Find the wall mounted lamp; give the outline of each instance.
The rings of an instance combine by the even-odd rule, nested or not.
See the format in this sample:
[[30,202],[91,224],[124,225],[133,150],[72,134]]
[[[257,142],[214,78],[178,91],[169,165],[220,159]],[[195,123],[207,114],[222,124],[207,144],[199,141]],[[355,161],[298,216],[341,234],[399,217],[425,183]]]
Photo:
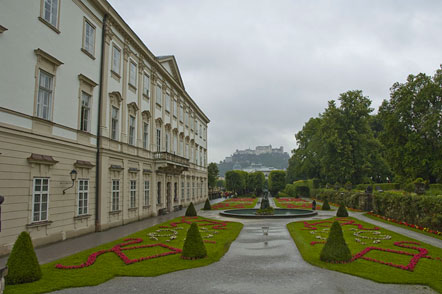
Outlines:
[[77,177],[77,172],[74,168],[70,173],[70,176],[72,181],[72,185],[69,187],[63,190],[63,196],[65,193],[65,191],[73,187],[76,179]]

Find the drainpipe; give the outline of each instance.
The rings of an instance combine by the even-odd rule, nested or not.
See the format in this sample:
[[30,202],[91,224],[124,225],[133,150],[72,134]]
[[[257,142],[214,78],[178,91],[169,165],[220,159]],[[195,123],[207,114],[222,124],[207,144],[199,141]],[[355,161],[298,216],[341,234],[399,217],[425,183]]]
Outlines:
[[99,200],[100,199],[99,195],[100,189],[99,190],[100,184],[100,155],[101,133],[101,126],[100,126],[102,114],[101,109],[103,89],[103,71],[104,61],[105,39],[105,29],[108,16],[107,12],[104,16],[103,21],[102,33],[101,44],[100,72],[100,83],[98,105],[98,112],[97,135],[97,141],[96,164],[96,178],[95,201],[95,229],[97,232],[99,221],[99,211],[100,207]]

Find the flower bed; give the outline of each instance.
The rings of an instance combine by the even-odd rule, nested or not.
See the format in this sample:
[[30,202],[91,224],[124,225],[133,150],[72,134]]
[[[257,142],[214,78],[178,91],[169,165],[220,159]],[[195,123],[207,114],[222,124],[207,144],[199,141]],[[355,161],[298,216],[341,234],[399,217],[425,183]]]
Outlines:
[[[274,201],[275,201],[275,205],[280,208],[297,209],[312,209],[312,202],[304,199],[298,198],[275,198]],[[316,205],[317,210],[321,209],[321,205]]]
[[257,200],[256,198],[229,198],[231,199],[227,199],[222,202],[212,205],[212,210],[219,210],[238,209],[253,208],[256,206]]
[[399,221],[394,219],[379,215],[372,212],[368,212],[367,214],[374,217],[381,219],[387,222],[392,222],[392,223],[401,225],[409,227],[415,229],[431,234],[437,235],[442,237],[442,232],[435,230],[433,230],[427,227],[424,227],[413,224],[409,224],[409,223],[403,221]]
[[[354,275],[384,283],[423,284],[429,285],[437,291],[442,291],[442,280],[434,278],[434,273],[442,272],[442,249],[424,243],[370,224],[348,217],[346,218],[334,218],[323,220],[304,221],[291,223],[287,226],[301,254],[306,261],[317,266]],[[322,262],[319,257],[323,246],[328,236],[330,226],[336,219],[341,225],[345,240],[352,254],[352,258],[349,262],[337,263]]]
[[[29,294],[36,293],[44,293],[71,287],[81,287],[98,285],[116,276],[155,276],[175,271],[208,265],[219,260],[227,251],[231,243],[238,235],[243,225],[237,222],[221,221],[199,217],[180,217],[172,220],[138,232],[110,243],[105,244],[61,259],[41,266],[43,274],[42,279],[36,282],[17,285],[7,285],[4,294],[25,293]],[[193,221],[198,224],[208,254],[206,258],[195,260],[185,260],[180,257],[187,231]]]

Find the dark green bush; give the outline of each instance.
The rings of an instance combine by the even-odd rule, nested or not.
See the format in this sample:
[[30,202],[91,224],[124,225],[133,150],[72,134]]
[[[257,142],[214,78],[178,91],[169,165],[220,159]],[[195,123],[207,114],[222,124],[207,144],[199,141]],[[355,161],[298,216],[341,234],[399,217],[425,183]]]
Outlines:
[[203,258],[207,256],[207,251],[197,225],[196,223],[192,223],[187,233],[186,240],[185,240],[181,257],[184,259],[196,259]]
[[326,243],[322,249],[320,255],[320,260],[326,262],[344,262],[349,261],[352,257],[351,253],[345,241],[341,227],[339,223],[336,220],[332,225]]
[[341,204],[338,209],[337,212],[336,216],[339,217],[348,217],[348,213],[347,209],[346,209],[344,204]]
[[374,184],[362,184],[356,185],[355,189],[365,191],[367,187],[368,186],[370,185],[374,187],[378,186],[379,187],[384,191],[393,190],[399,190],[400,188],[400,184],[398,183],[376,183]]
[[322,210],[330,210],[330,206],[327,199],[325,199],[322,205]]
[[197,216],[197,213],[193,204],[193,202],[191,202],[189,206],[187,208],[185,214],[185,216]]
[[206,199],[205,204],[203,210],[211,210],[211,205],[209,199]]
[[352,190],[352,183],[349,181],[347,181],[344,186],[345,189],[349,191]]
[[296,197],[310,197],[310,188],[307,186],[295,186],[295,191]]
[[29,233],[25,232],[22,232],[17,239],[14,245],[10,255],[7,262],[8,274],[5,279],[7,284],[11,285],[16,284],[26,283],[36,281],[40,279],[42,275],[39,263],[33,247],[33,245]]

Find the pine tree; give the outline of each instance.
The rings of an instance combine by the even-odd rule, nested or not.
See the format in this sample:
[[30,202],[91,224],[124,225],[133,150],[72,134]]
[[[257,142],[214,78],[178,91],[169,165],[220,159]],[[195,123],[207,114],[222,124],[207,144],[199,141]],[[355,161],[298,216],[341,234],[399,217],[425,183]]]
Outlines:
[[211,205],[209,199],[206,199],[205,204],[203,210],[211,210]]
[[11,285],[16,284],[26,283],[36,281],[40,279],[42,275],[41,269],[36,255],[33,246],[30,235],[26,232],[22,232],[17,239],[14,245],[10,255],[7,262],[8,274],[5,278],[7,284]]
[[203,258],[207,256],[207,251],[203,242],[203,240],[199,231],[197,223],[192,223],[187,233],[186,239],[183,247],[183,251],[181,257],[184,259],[196,259]]
[[346,209],[344,204],[341,204],[338,209],[337,212],[336,216],[339,217],[348,217],[349,215],[347,209]]
[[339,223],[336,221],[332,224],[329,235],[326,242],[320,254],[320,260],[327,262],[344,262],[349,261],[352,257],[351,253],[345,241],[343,234],[342,229]]
[[185,213],[185,216],[197,216],[197,213],[193,204],[193,202],[191,202],[187,209]]
[[330,210],[330,206],[328,201],[329,200],[325,199],[322,206],[322,210]]

